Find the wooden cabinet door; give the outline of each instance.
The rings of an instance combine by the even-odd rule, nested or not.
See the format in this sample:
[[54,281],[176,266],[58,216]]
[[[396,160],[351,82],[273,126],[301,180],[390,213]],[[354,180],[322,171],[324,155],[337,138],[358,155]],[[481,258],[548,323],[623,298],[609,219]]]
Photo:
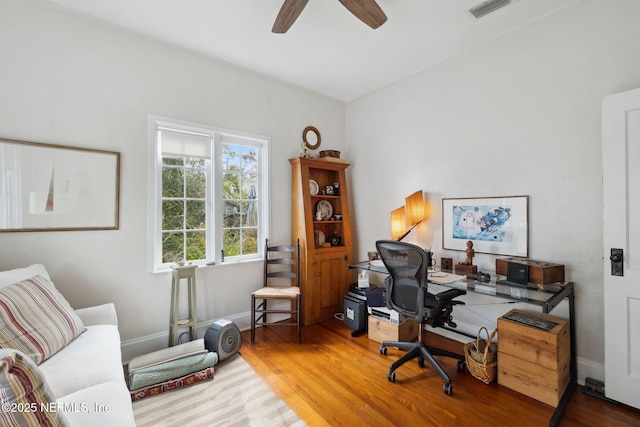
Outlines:
[[312,273],[312,282],[311,291],[313,295],[307,308],[312,310],[311,316],[314,322],[325,320],[330,318],[336,313],[341,312],[342,308],[342,301],[344,296],[348,290],[348,282],[345,287],[345,273],[347,270],[346,254],[342,251],[318,254],[314,258]]

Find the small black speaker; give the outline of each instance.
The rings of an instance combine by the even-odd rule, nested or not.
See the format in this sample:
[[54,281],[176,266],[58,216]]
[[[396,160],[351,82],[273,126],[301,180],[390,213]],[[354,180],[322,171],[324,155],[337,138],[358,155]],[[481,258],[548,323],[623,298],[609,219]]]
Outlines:
[[344,298],[344,324],[353,330],[352,336],[356,336],[367,331],[367,305],[365,300],[346,295]]
[[217,352],[219,361],[221,361],[237,353],[242,345],[239,327],[234,322],[225,319],[221,319],[211,324],[205,334],[204,339],[205,346],[209,352]]
[[508,267],[507,274],[507,282],[524,286],[528,286],[529,267],[528,265],[520,264],[518,263],[508,262],[507,267]]

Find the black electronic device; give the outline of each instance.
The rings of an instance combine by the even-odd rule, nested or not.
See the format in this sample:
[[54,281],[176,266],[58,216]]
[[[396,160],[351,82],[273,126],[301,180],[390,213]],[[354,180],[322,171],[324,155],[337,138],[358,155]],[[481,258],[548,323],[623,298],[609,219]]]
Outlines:
[[221,361],[237,353],[241,346],[242,342],[239,327],[233,322],[226,319],[221,319],[210,325],[210,326],[205,334],[204,339],[205,346],[209,352],[217,352],[219,361]]
[[385,295],[386,289],[383,287],[376,287],[366,292],[366,299],[368,307],[386,307]]
[[528,285],[529,267],[528,265],[524,264],[508,262],[507,267],[507,281],[514,284],[526,286]]
[[345,325],[352,329],[352,336],[356,336],[361,334],[367,332],[367,305],[365,301],[348,295],[344,296],[344,321]]

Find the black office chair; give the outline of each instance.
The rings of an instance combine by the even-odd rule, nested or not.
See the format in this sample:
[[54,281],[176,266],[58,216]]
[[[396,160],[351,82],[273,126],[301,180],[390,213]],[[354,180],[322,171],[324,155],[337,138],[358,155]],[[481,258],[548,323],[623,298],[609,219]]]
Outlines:
[[432,356],[445,356],[454,358],[458,360],[457,365],[458,370],[465,370],[465,356],[427,345],[423,341],[423,326],[429,325],[435,328],[445,326],[456,327],[451,315],[453,306],[464,302],[452,300],[458,296],[466,294],[465,290],[452,289],[436,294],[429,293],[427,289],[427,269],[430,262],[429,255],[420,247],[406,243],[388,240],[382,240],[375,242],[378,252],[390,276],[386,280],[386,302],[387,308],[395,310],[409,318],[417,320],[419,324],[419,329],[417,342],[401,342],[383,341],[379,353],[386,355],[388,347],[395,347],[408,352],[391,365],[387,377],[389,381],[395,382],[395,370],[409,360],[417,358],[420,367],[424,367],[424,360],[428,361],[445,381],[443,391],[448,395],[452,394],[451,379]]

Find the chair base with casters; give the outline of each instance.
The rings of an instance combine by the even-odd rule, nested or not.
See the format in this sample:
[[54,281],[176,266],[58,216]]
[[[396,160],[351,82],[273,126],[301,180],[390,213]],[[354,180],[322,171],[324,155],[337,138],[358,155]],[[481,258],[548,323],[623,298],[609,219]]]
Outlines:
[[433,356],[444,356],[456,359],[458,371],[464,370],[466,365],[464,356],[442,349],[430,346],[423,342],[424,326],[430,326],[434,328],[448,326],[452,329],[456,327],[451,315],[454,306],[465,303],[453,299],[466,294],[466,290],[456,289],[450,289],[436,294],[428,293],[427,268],[430,264],[430,258],[424,250],[415,245],[398,241],[382,240],[376,242],[376,247],[389,274],[385,281],[386,292],[385,297],[387,308],[398,312],[406,317],[415,319],[419,325],[419,330],[417,342],[383,341],[380,350],[381,355],[386,355],[388,347],[395,347],[408,352],[391,365],[387,377],[389,381],[395,382],[397,369],[410,360],[417,359],[420,367],[425,367],[425,360],[434,368],[445,382],[443,388],[444,394],[452,395],[451,379]]
[[382,355],[387,355],[387,347],[395,347],[401,350],[408,351],[399,359],[391,364],[386,378],[391,382],[395,382],[396,376],[396,371],[400,366],[409,361],[418,358],[418,364],[421,368],[425,366],[425,359],[434,368],[445,382],[443,389],[444,393],[448,395],[452,395],[452,388],[451,379],[434,358],[433,356],[444,356],[457,359],[457,367],[458,371],[463,371],[466,365],[464,356],[445,350],[427,345],[422,339],[423,332],[423,325],[419,323],[418,342],[405,342],[383,341],[379,350]]
[[[301,339],[301,297],[299,283],[300,270],[299,261],[300,252],[299,241],[294,245],[269,246],[268,238],[265,242],[265,251],[263,287],[252,293],[251,298],[251,343],[255,343],[255,330],[257,326],[296,326],[296,341],[299,345]],[[269,321],[268,316],[275,314],[291,314],[291,321],[283,321],[273,322]],[[276,300],[284,301],[289,305],[288,309],[271,309],[268,303]],[[295,303],[295,308],[290,307]]]

